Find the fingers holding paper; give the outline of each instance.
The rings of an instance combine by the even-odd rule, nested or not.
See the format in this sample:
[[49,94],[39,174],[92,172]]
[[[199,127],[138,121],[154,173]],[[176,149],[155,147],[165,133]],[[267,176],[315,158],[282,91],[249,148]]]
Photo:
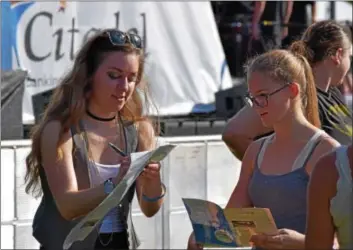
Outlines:
[[120,183],[120,182],[124,177],[129,169],[131,164],[131,157],[129,156],[125,156],[127,157],[123,157],[121,161],[120,166],[119,172],[114,181],[114,182],[116,185]]
[[161,166],[160,163],[149,163],[144,169],[142,173],[141,172],[141,177],[142,177],[146,180],[153,180],[151,181],[158,179],[159,181],[160,177],[160,170]]
[[204,248],[202,244],[200,244],[196,243],[196,241],[194,233],[192,233],[189,238],[187,248],[187,250],[203,250],[203,248]]
[[304,246],[305,236],[293,230],[287,229],[281,229],[274,235],[267,235],[263,234],[253,235],[250,240],[257,247],[263,248],[266,249],[302,249]]

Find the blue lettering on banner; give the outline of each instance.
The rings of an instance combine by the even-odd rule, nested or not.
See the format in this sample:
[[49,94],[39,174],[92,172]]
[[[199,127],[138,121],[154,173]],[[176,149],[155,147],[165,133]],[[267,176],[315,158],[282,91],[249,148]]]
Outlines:
[[[44,62],[52,56],[56,62],[60,60],[67,55],[72,62],[76,50],[75,46],[78,33],[81,37],[84,44],[89,37],[100,31],[100,28],[93,27],[83,32],[77,25],[77,21],[75,17],[71,17],[71,27],[67,30],[63,27],[59,27],[50,35],[53,39],[52,43],[54,46],[53,50],[50,49],[39,52],[33,50],[33,33],[39,27],[38,24],[42,24],[50,29],[55,25],[55,15],[63,13],[67,7],[65,0],[58,1],[59,6],[56,14],[51,11],[41,10],[32,14],[22,28],[23,32],[17,34],[18,29],[23,15],[33,4],[41,4],[37,1],[1,1],[1,7],[2,11],[1,20],[1,70],[8,71],[16,68],[29,67],[30,71],[30,65],[21,65],[20,57],[25,56],[32,62],[36,63],[40,62]],[[54,77],[41,75],[33,77],[29,76],[25,86],[34,88],[41,87],[54,87],[59,83],[60,79]],[[146,13],[140,13],[139,17],[141,21],[142,27],[141,33],[135,26],[126,31],[141,35],[145,49],[147,45],[146,32]],[[120,12],[118,11],[114,13],[115,21],[114,26],[119,30]],[[23,46],[25,55],[19,55],[18,46]],[[64,47],[64,40],[69,40],[69,47]],[[23,44],[18,44],[18,41],[23,41]],[[22,35],[21,39],[17,38]]]
[[[68,53],[70,60],[74,60],[74,54],[77,48],[74,48],[75,41],[77,33],[79,33],[83,36],[82,43],[83,43],[92,35],[93,35],[101,29],[93,27],[84,33],[78,28],[76,18],[71,18],[71,28],[67,31],[63,28],[59,28],[52,33],[53,43],[55,47],[53,51],[46,51],[41,54],[36,53],[33,49],[32,38],[33,30],[35,30],[38,22],[42,23],[52,28],[54,24],[54,13],[43,10],[36,13],[30,18],[28,23],[23,27],[24,33],[19,35],[25,36],[23,38],[24,44],[23,44],[26,55],[31,62],[42,62],[54,55],[55,61],[59,61],[65,54],[63,46],[63,41],[66,39],[70,39],[70,44],[68,49]],[[17,32],[20,20],[26,10],[35,3],[40,4],[35,1],[1,1],[2,14],[1,17],[1,30],[2,34],[1,39],[1,70],[10,70],[14,67],[21,67],[18,50],[17,37]],[[147,44],[146,33],[146,17],[145,13],[140,13],[140,17],[142,22],[142,37],[145,49]],[[118,10],[114,15],[115,17],[115,27],[119,29],[120,14]],[[65,1],[60,1],[60,7],[57,13],[64,12],[66,5]],[[139,34],[138,29],[134,27],[126,31]],[[13,52],[16,57],[13,58]]]
[[24,1],[26,2],[18,1],[1,1],[1,7],[2,11],[1,20],[1,35],[2,33],[1,40],[1,70],[10,70],[13,68],[13,64],[12,51],[14,52],[16,61],[17,67],[21,67],[19,59],[17,41],[17,37],[16,35],[18,24],[23,14],[35,1]]

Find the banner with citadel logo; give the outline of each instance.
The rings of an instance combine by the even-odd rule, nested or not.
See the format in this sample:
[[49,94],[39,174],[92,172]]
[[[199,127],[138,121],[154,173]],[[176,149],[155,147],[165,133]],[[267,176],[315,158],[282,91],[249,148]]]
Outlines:
[[190,113],[200,104],[209,104],[214,102],[214,93],[219,90],[231,87],[231,80],[211,7],[209,2],[87,2],[53,1],[48,2],[36,1],[8,1],[1,2],[2,12],[2,61],[1,66],[2,70],[6,70],[19,68],[28,70],[29,74],[26,85],[23,103],[23,123],[34,123],[32,95],[54,88],[58,83],[60,79],[72,64],[75,54],[82,44],[92,35],[100,29],[107,28],[116,28],[137,33],[143,38],[148,54],[146,72],[153,98],[158,106],[158,115],[178,115]]

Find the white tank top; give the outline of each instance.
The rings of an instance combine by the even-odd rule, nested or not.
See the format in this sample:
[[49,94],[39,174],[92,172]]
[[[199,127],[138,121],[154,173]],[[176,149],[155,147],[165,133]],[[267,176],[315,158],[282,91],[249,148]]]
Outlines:
[[[120,164],[114,165],[109,165],[92,162],[92,164],[89,164],[89,170],[91,174],[91,183],[93,187],[101,185],[107,179],[116,177],[119,172],[120,168]],[[99,232],[104,233],[121,232],[125,230],[125,228],[118,215],[118,208],[114,208],[105,216],[100,227]]]

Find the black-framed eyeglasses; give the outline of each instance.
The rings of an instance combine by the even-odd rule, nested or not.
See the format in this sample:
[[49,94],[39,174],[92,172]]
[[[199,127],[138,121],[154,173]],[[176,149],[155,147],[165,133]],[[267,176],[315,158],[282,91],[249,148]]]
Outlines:
[[124,45],[128,43],[132,44],[135,48],[142,49],[142,41],[141,37],[137,35],[132,33],[128,33],[118,30],[109,30],[105,32],[108,36],[111,43],[118,46]]
[[266,94],[260,94],[256,96],[252,96],[249,94],[248,93],[245,97],[245,101],[249,106],[253,106],[254,104],[259,107],[263,108],[268,106],[268,101],[269,97],[279,92],[290,85],[291,84],[286,84],[281,87],[277,89],[270,93]]

